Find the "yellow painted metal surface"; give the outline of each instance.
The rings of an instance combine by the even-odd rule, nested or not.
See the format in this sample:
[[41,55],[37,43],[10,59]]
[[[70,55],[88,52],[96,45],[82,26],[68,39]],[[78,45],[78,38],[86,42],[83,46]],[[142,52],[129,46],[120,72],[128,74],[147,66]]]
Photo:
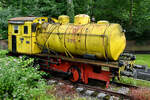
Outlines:
[[80,15],[76,15],[74,19],[74,24],[77,25],[82,25],[90,23],[90,17],[88,15],[84,14],[78,14]]
[[[98,58],[102,59],[106,59],[117,60],[120,55],[124,50],[125,49],[126,41],[125,36],[120,25],[111,23],[107,24],[88,23],[86,22],[90,22],[90,18],[89,20],[86,14],[86,16],[81,15],[83,16],[79,16],[75,17],[75,23],[73,24],[67,23],[69,24],[50,24],[42,25],[43,28],[39,28],[39,30],[37,33],[37,38],[36,36],[37,41],[40,45],[44,46],[50,50],[55,50],[53,51],[64,53],[68,55],[79,55],[90,54],[94,55]],[[82,21],[83,19],[83,23]]]
[[[14,18],[9,20],[8,23],[8,49],[10,52],[14,52],[28,54],[40,53],[41,51],[41,50],[36,43],[36,32],[33,32],[32,29],[32,25],[33,23],[39,25],[37,24],[42,24],[44,22],[48,22],[48,18],[46,17],[21,17],[17,18]],[[25,28],[26,26],[26,30],[25,32]],[[17,30],[19,31],[14,31]],[[15,50],[13,49],[16,48]]]
[[109,22],[104,20],[100,21],[98,21],[97,24],[109,24]]
[[65,15],[62,15],[58,17],[58,20],[60,24],[68,24],[69,22],[69,16]]
[[52,17],[51,20],[55,23],[59,23],[58,19]]
[[[33,18],[28,17],[27,19],[23,18],[18,18],[21,19],[25,23],[19,22],[18,22],[17,18],[13,19],[14,20],[9,20],[8,29],[8,49],[13,52],[13,45],[16,44],[16,52],[21,53],[30,54],[39,53],[41,52],[43,48],[48,48],[48,50],[52,50],[58,52],[63,53],[69,56],[80,55],[90,54],[95,56],[100,59],[106,59],[117,60],[120,54],[124,51],[126,43],[125,35],[124,34],[120,25],[107,22],[108,21],[100,21],[97,23],[90,23],[90,17],[86,15],[83,14],[75,16],[75,18],[74,23],[68,23],[69,21],[69,17],[63,15],[58,18],[59,23],[52,23],[54,24],[47,23],[49,18],[45,17],[41,17]],[[28,34],[24,34],[24,26],[28,26]],[[34,33],[32,30],[32,25],[36,23],[36,30]],[[11,37],[16,36],[16,43],[14,43],[13,39]],[[18,28],[18,32],[16,34],[15,31],[16,28]],[[17,24],[13,23],[17,20]]]

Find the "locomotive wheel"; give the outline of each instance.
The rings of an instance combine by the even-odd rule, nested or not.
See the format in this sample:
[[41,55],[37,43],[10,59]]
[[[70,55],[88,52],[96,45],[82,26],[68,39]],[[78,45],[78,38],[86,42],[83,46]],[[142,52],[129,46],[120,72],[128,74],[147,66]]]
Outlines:
[[79,68],[75,66],[71,66],[68,71],[70,73],[69,80],[72,82],[78,82],[80,79],[81,74],[80,76],[81,73]]

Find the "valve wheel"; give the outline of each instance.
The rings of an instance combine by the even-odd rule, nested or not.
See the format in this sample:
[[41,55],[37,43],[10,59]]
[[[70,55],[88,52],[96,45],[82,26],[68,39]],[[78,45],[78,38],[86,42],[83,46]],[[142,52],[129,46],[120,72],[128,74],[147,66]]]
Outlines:
[[79,68],[75,66],[71,66],[68,71],[70,73],[69,78],[70,81],[73,82],[78,82],[80,79],[80,75],[81,73]]

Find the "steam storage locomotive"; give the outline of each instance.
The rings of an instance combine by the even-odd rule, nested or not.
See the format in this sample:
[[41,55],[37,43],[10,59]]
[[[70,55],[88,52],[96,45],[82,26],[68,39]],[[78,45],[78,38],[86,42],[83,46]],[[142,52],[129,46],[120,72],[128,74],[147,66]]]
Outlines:
[[106,87],[108,87],[110,80],[115,77],[119,78],[121,74],[132,76],[134,67],[135,56],[128,54],[123,53],[126,45],[126,39],[122,27],[118,24],[114,23],[110,23],[107,21],[90,22],[90,16],[83,14],[79,14],[74,17],[74,23],[69,23],[69,17],[65,15],[58,16],[58,20],[51,18],[51,23],[47,17],[20,17],[12,18],[8,20],[8,48],[11,53],[16,54],[23,54],[33,56],[39,58],[40,67],[47,70],[60,72],[64,73],[68,76],[70,81],[75,82],[79,81],[87,84],[89,78],[104,81],[106,82]]

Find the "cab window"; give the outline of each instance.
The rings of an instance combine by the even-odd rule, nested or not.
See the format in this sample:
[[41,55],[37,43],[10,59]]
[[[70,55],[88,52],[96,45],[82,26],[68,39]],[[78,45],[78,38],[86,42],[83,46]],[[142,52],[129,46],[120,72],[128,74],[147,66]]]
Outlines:
[[28,34],[28,26],[24,26],[24,34]]
[[14,33],[18,33],[18,25],[15,25],[14,28]]

